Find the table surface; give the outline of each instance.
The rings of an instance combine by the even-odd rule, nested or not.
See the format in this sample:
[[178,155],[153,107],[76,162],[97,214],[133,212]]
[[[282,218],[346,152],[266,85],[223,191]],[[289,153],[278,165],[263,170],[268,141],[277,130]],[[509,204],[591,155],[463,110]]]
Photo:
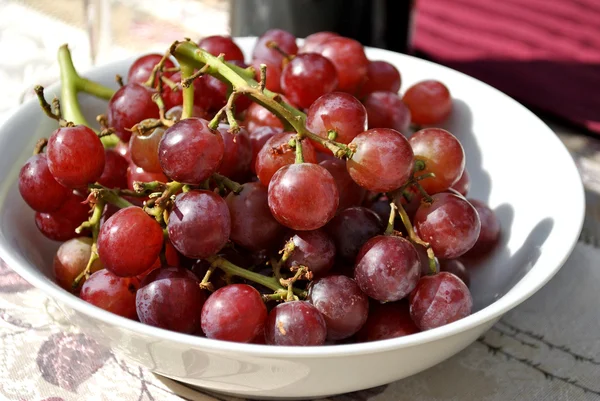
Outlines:
[[[330,398],[337,401],[356,400],[600,400],[600,339],[600,311],[597,307],[597,290],[600,286],[600,271],[597,266],[600,219],[600,142],[573,129],[547,121],[572,153],[586,186],[587,210],[583,234],[571,257],[555,278],[530,299],[506,315],[488,332],[472,345],[451,359],[415,376],[385,386]],[[50,401],[91,400],[233,400],[233,398],[201,393],[170,380],[158,377],[143,368],[130,364],[80,332],[66,321],[41,292],[33,288],[5,265],[0,265],[0,400],[43,400]],[[24,93],[35,83],[51,83],[58,73],[54,60],[54,49],[68,38],[79,65],[85,65],[89,47],[79,20],[62,21],[49,14],[48,3],[41,0],[11,1],[0,2],[0,53],[18,55],[4,60],[0,65],[0,79],[6,94],[0,98],[0,119],[8,117],[24,97]],[[222,1],[215,0],[203,4],[204,34],[227,31]],[[139,1],[120,1],[123,12],[134,9],[146,14],[147,19],[159,13],[159,1],[147,1],[142,11]],[[107,58],[117,58],[136,50],[123,45],[118,41]],[[191,16],[184,24],[170,27],[175,36],[199,22]],[[173,2],[175,11],[198,6],[196,1],[181,0]],[[148,27],[136,26],[137,32],[153,44],[154,35]],[[73,1],[59,0],[51,11]],[[25,25],[18,22],[24,15],[33,23]],[[57,35],[44,35],[49,29]]]

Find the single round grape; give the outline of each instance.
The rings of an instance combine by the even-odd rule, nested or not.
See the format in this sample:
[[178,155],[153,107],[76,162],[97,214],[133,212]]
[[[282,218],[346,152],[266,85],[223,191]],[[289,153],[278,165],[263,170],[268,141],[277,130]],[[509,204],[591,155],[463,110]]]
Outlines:
[[185,256],[192,258],[205,258],[214,254],[221,250],[228,240],[231,232],[231,218],[226,202],[218,195],[211,191],[199,190],[180,194],[176,196],[174,207],[170,215],[167,227],[171,241],[177,250]]
[[80,294],[80,298],[89,303],[100,308],[126,318],[137,320],[136,305],[136,293],[139,286],[139,280],[134,277],[127,278],[117,276],[105,269],[96,272],[91,275],[82,286]]
[[[260,181],[264,186],[268,186],[276,172],[281,168],[295,162],[295,149],[289,145],[290,140],[296,137],[296,133],[284,132],[285,133],[275,134],[267,141],[259,152],[256,158],[255,170]],[[316,153],[311,143],[307,140],[303,140],[301,143],[305,162],[310,163],[316,163]]]
[[[63,243],[58,249],[53,261],[53,271],[56,282],[62,288],[70,292],[78,292],[85,281],[85,276],[80,282],[77,288],[73,288],[73,282],[86,267],[90,258],[91,254],[92,239],[88,237],[77,237],[69,240]],[[98,258],[90,267],[92,273],[102,269],[103,265]]]
[[288,98],[297,105],[302,108],[308,108],[319,97],[336,89],[338,83],[337,72],[335,67],[328,59],[316,53],[305,53],[297,56],[284,67],[281,76],[281,88]]
[[336,248],[337,254],[347,262],[354,263],[357,255],[362,246],[371,238],[383,232],[383,225],[378,215],[371,210],[363,207],[352,207],[342,211],[326,226],[326,230],[334,241]]
[[317,51],[330,60],[334,65],[338,73],[338,89],[344,92],[355,93],[365,80],[367,76],[369,61],[366,56],[363,47],[358,41],[348,38],[339,36],[335,36],[326,40],[319,46]]
[[339,340],[350,337],[360,329],[367,320],[369,307],[369,301],[367,296],[359,288],[355,281],[342,275],[324,277],[313,281],[309,290],[308,300],[320,311],[325,320],[327,327],[327,338],[330,340]]
[[403,301],[380,304],[382,303],[372,303],[369,311],[369,315],[367,320],[357,335],[358,342],[365,342],[376,341],[400,337],[417,333],[420,331],[410,317],[409,306],[408,302]]
[[387,192],[398,188],[407,182],[413,172],[414,159],[413,152],[407,139],[397,131],[385,128],[376,128],[363,132],[350,143],[356,150],[352,158],[347,160],[347,168],[351,178],[362,187],[374,192]]
[[409,128],[411,119],[409,110],[396,93],[391,92],[377,91],[367,95],[363,102],[368,114],[368,125],[370,129],[375,128],[390,128],[407,135]]
[[475,199],[468,199],[469,203],[476,209],[481,223],[481,227],[479,235],[473,247],[467,254],[470,256],[487,254],[497,243],[500,237],[501,231],[500,222],[492,209],[489,208],[485,203]]
[[471,286],[470,285],[470,274],[469,272],[461,261],[457,259],[451,259],[445,260],[440,261],[440,271],[444,271],[453,274],[464,282],[467,287]]
[[298,51],[298,49],[295,36],[290,33],[280,29],[270,29],[261,36],[258,39],[253,50],[252,57],[254,59],[264,60],[277,65],[281,65],[285,57],[278,51],[269,47],[269,42],[273,42],[282,50],[289,55],[295,55]]
[[419,172],[418,175],[429,173],[433,173],[435,177],[425,179],[419,182],[428,194],[432,194],[444,191],[453,186],[460,178],[463,173],[465,164],[465,154],[462,146],[456,137],[449,132],[439,128],[427,128],[414,133],[409,140],[409,142],[413,150],[416,160],[422,160],[425,164],[425,169]]
[[173,125],[166,130],[159,145],[159,161],[165,175],[173,180],[194,185],[198,185],[211,176],[219,167],[224,155],[224,146],[222,136],[216,131],[211,130],[208,126],[208,121],[198,118],[188,118]]
[[460,196],[448,193],[440,193],[433,195],[431,204],[423,203],[417,211],[414,220],[414,227],[420,238],[429,243],[436,256],[443,259],[453,259],[462,255],[472,248],[479,236],[481,224],[477,211],[469,202]]
[[[179,105],[171,108],[166,111],[165,116],[167,119],[172,120],[176,122],[180,121],[183,113],[183,106]],[[210,119],[209,113],[204,109],[194,104],[191,117],[196,117],[204,119]]]
[[[127,79],[127,83],[132,83],[143,84],[148,81],[155,65],[159,63],[163,56],[160,54],[147,54],[140,57],[133,63],[129,69]],[[167,59],[164,64],[164,69],[174,68],[173,62],[169,59]]]
[[281,121],[272,113],[268,110],[257,103],[252,103],[246,111],[245,117],[242,125],[246,127],[249,132],[253,132],[259,128],[267,126],[268,127],[283,129],[283,125]]
[[251,182],[243,185],[242,191],[237,195],[232,192],[225,198],[231,217],[231,228],[230,239],[236,244],[253,251],[271,248],[273,244],[281,235],[283,228],[275,219],[271,213],[268,204],[268,194],[267,189],[258,182]]
[[20,170],[18,183],[20,195],[27,204],[34,210],[38,212],[48,213],[58,210],[69,196],[72,191],[64,186],[58,183],[48,168],[47,158],[45,154],[38,154],[29,158]]
[[249,138],[249,134],[245,128],[241,128],[237,134],[233,134],[229,132],[230,126],[226,124],[220,124],[217,129],[222,137],[224,145],[224,155],[220,166],[217,171],[219,173],[234,180],[241,181],[245,179],[250,174],[250,165],[252,158],[252,144]]
[[136,306],[137,314],[141,322],[153,326],[182,333],[195,334],[200,332],[200,312],[206,300],[205,292],[199,287],[199,281],[193,273],[186,269],[178,267],[165,267],[153,271],[145,278],[137,292],[136,299]]
[[274,135],[283,132],[283,128],[279,128],[264,126],[265,127],[260,127],[249,133],[249,138],[252,145],[252,157],[250,165],[252,173],[255,173],[255,169],[256,159],[260,151],[267,141]]
[[451,188],[455,190],[463,196],[467,196],[470,186],[471,183],[470,176],[466,167],[463,171],[463,173],[459,179],[455,184],[453,184]]
[[156,181],[166,183],[170,180],[162,173],[153,173],[147,172],[140,167],[130,164],[127,170],[127,186],[130,190],[134,190],[133,182],[151,182]]
[[309,53],[318,52],[320,47],[323,42],[332,37],[340,37],[337,33],[326,31],[322,31],[310,35],[305,38],[303,44],[298,53]]
[[402,237],[394,236],[377,236],[366,242],[361,249],[356,259],[355,272],[355,279],[358,285],[368,296],[381,302],[397,301],[407,296],[415,287],[421,275],[421,268],[418,254],[411,242]]
[[[159,160],[158,152],[159,144],[165,132],[165,127],[157,127],[141,133],[137,132],[132,134],[129,144],[130,153],[132,162],[146,171],[152,173],[162,173],[162,169]],[[146,120],[141,122],[141,124],[148,123],[156,120]]]
[[129,162],[127,163],[131,163],[131,159],[129,151],[129,144],[119,140],[118,142],[113,149],[122,156]]
[[472,306],[472,298],[468,288],[457,276],[447,272],[442,272],[435,275],[427,276],[422,277],[410,297],[410,314],[413,321],[421,330],[428,330],[448,324],[463,318],[471,314]]
[[294,233],[291,239],[294,245],[294,249],[285,263],[286,267],[290,268],[294,266],[307,266],[315,276],[322,276],[331,269],[335,261],[336,250],[333,240],[322,230],[316,230],[312,231],[303,231]]
[[[347,144],[351,142],[355,137],[367,129],[367,111],[360,101],[351,95],[346,93],[338,92],[333,92],[324,95],[317,99],[310,107],[307,114],[306,127],[312,132],[324,138],[328,138],[329,133],[335,131],[335,141]],[[315,145],[321,152],[331,152],[320,144],[315,143]]]
[[354,181],[350,176],[346,168],[346,164],[343,160],[335,158],[334,159],[322,161],[322,162],[318,164],[328,170],[333,177],[337,186],[339,194],[339,203],[338,210],[341,211],[353,206],[359,206],[365,198],[366,194],[366,190],[358,185]]
[[37,212],[35,215],[35,222],[37,227],[43,235],[52,240],[64,242],[79,235],[74,231],[80,224],[87,220],[90,209],[86,202],[85,198],[71,193],[59,209],[50,213],[41,213]]
[[322,227],[333,218],[339,204],[339,196],[336,184],[331,174],[324,168],[318,165],[309,163],[302,163],[298,164],[292,164],[281,168],[274,174],[269,184],[268,193],[268,203],[272,214],[279,223],[295,230],[314,230]]
[[233,60],[244,61],[244,56],[240,48],[238,47],[230,36],[213,35],[206,37],[199,41],[198,46],[214,56],[224,55],[224,60],[228,61]]
[[244,284],[233,284],[219,289],[209,296],[202,309],[201,318],[201,326],[203,331],[208,338],[236,342],[250,342],[263,331],[265,321],[267,317],[267,310],[259,292],[251,286]]
[[108,104],[107,118],[109,127],[114,128],[117,136],[124,142],[128,142],[131,135],[130,129],[136,124],[143,120],[151,118],[159,118],[159,111],[158,107],[152,100],[153,90],[143,85],[134,83],[130,83],[120,88],[112,97]]
[[409,109],[411,113],[411,118],[413,123],[421,125],[429,125],[438,124],[446,120],[449,116],[452,110],[452,99],[448,88],[441,82],[434,80],[427,80],[418,83],[410,87],[405,93],[402,99]]
[[127,187],[127,172],[129,165],[127,160],[113,149],[105,149],[105,166],[102,175],[97,179],[98,183],[108,188],[123,188]]
[[281,93],[281,78],[282,70],[281,63],[273,63],[265,60],[255,59],[250,62],[255,71],[255,78],[257,82],[260,82],[260,65],[265,63],[266,67],[266,81],[265,85],[266,89],[276,93]]
[[327,329],[325,321],[320,312],[311,304],[305,301],[291,301],[277,305],[269,314],[265,323],[265,336],[266,344],[286,346],[315,346],[324,344],[327,336]]
[[367,67],[367,75],[364,84],[360,87],[359,96],[361,98],[373,92],[382,91],[392,92],[397,94],[401,85],[401,75],[397,68],[393,65],[385,61],[370,61]]
[[100,230],[97,243],[99,256],[106,269],[118,276],[129,277],[138,275],[149,269],[158,257],[163,246],[163,233],[159,224],[139,207],[132,206],[119,210],[103,224]]
[[103,145],[96,133],[86,126],[78,125],[78,126],[58,128],[49,138],[46,150],[48,168],[58,183],[70,188],[78,188],[87,186],[87,184],[95,182],[102,174],[105,164],[105,154]]

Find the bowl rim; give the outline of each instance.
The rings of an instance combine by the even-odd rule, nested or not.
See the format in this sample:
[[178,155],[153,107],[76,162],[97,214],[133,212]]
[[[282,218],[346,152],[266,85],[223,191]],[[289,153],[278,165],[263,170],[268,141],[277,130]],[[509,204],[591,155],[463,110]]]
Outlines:
[[[365,47],[368,51],[376,51],[388,56],[405,58],[415,63],[422,63],[458,75],[474,84],[485,86],[497,96],[517,108],[539,123],[540,129],[545,130],[549,141],[554,141],[554,148],[568,157],[569,163],[563,166],[564,171],[569,170],[574,192],[570,192],[570,199],[573,203],[569,218],[577,220],[576,230],[570,233],[571,237],[565,236],[569,242],[556,254],[555,263],[537,274],[536,279],[528,281],[527,286],[518,285],[532,275],[532,271],[528,272],[501,297],[482,309],[458,321],[430,330],[402,337],[363,343],[303,347],[262,345],[221,341],[193,335],[179,333],[151,326],[119,316],[90,304],[61,288],[51,281],[30,270],[31,268],[19,263],[9,250],[0,245],[0,258],[12,269],[27,281],[50,297],[79,312],[94,318],[108,325],[120,327],[138,334],[214,352],[237,352],[247,355],[277,358],[339,357],[380,353],[427,343],[452,336],[484,324],[498,318],[530,297],[548,282],[559,270],[573,251],[582,228],[585,214],[585,200],[583,183],[575,163],[565,146],[551,129],[537,116],[523,105],[497,89],[477,79],[448,67],[429,61],[379,48]],[[109,67],[129,65],[138,55],[111,62],[82,71],[82,75]],[[37,106],[37,101],[34,97],[20,106],[6,122],[6,126],[16,120],[25,109]],[[248,46],[256,37],[234,38],[236,42]],[[60,82],[50,85],[47,90],[59,92]],[[512,291],[518,286],[519,291]]]

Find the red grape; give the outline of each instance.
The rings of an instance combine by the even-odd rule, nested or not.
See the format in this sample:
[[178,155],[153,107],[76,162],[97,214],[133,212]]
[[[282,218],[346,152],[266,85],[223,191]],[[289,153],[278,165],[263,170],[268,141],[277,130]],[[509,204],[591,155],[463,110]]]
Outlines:
[[[87,265],[91,255],[92,239],[87,237],[77,237],[69,240],[63,243],[58,249],[53,261],[53,269],[55,280],[60,287],[71,292],[79,291],[82,285],[85,280],[85,276],[81,281],[75,290],[72,285],[75,279],[83,272]],[[97,271],[103,268],[101,261],[97,259],[90,268],[92,273]]]
[[198,118],[188,118],[173,125],[166,130],[159,145],[159,161],[165,175],[174,180],[185,183],[197,185],[201,183],[212,175],[219,167],[224,155],[224,146],[222,136],[216,131],[211,130],[208,126],[208,121]]
[[274,135],[283,132],[283,128],[278,128],[266,126],[260,127],[249,133],[249,138],[252,145],[252,158],[250,166],[251,167],[251,171],[255,173],[255,169],[256,159],[260,151],[266,142]]
[[330,340],[338,340],[350,337],[358,331],[363,325],[367,319],[368,315],[369,303],[368,297],[361,291],[355,281],[342,275],[324,277],[313,281],[309,290],[308,300],[320,311],[325,320],[327,327],[327,338]]
[[48,168],[58,183],[71,188],[78,188],[87,186],[87,184],[95,182],[102,174],[105,164],[105,155],[102,143],[96,133],[86,126],[78,125],[78,126],[58,128],[49,138],[46,150]]
[[383,225],[378,215],[371,210],[363,207],[352,207],[342,211],[326,226],[326,230],[330,235],[334,241],[338,255],[342,257],[345,261],[354,263],[356,257],[363,244],[373,237],[383,232]]
[[268,204],[268,193],[266,188],[257,182],[251,182],[243,185],[242,191],[237,195],[232,192],[225,198],[231,217],[231,232],[230,237],[233,242],[247,249],[254,251],[270,248],[277,238],[281,235],[283,228],[275,219],[271,213]]
[[150,173],[145,171],[141,168],[131,164],[127,170],[127,186],[130,190],[134,190],[133,182],[151,182],[156,181],[160,182],[165,183],[169,181],[167,177],[162,173]]
[[227,341],[244,342],[250,342],[263,331],[265,321],[267,317],[267,310],[258,291],[249,285],[243,284],[233,284],[219,289],[209,296],[202,309],[201,318],[201,328],[208,338]]
[[115,145],[114,150],[122,156],[129,162],[127,163],[131,163],[131,159],[129,151],[129,143],[127,142],[120,141]]
[[224,148],[224,155],[220,166],[217,172],[234,180],[242,180],[247,177],[250,171],[250,165],[252,158],[252,144],[249,138],[248,132],[245,128],[241,128],[237,134],[233,134],[229,132],[230,126],[226,124],[220,124],[217,129],[223,138]]
[[281,78],[282,70],[281,63],[275,63],[269,62],[265,60],[254,59],[251,64],[255,71],[255,78],[257,82],[260,82],[260,65],[265,63],[266,67],[266,81],[265,85],[266,89],[276,93],[281,93]]
[[346,168],[346,164],[343,160],[335,158],[335,159],[322,161],[322,162],[318,164],[328,170],[333,177],[338,189],[339,195],[339,203],[338,210],[340,211],[348,208],[349,207],[361,205],[366,195],[366,190],[361,187],[352,180]]
[[[330,131],[336,131],[335,141],[347,144],[351,142],[355,137],[367,129],[367,112],[364,106],[355,98],[347,93],[337,92],[333,92],[324,95],[317,99],[310,107],[307,114],[306,127],[312,132],[326,139]],[[315,147],[324,152],[330,152],[326,148],[317,143]]]
[[[163,83],[162,88],[162,97],[167,110],[177,107],[181,107],[183,103],[183,93],[181,85],[182,77],[180,72],[176,72],[169,77],[170,80],[179,85],[175,89]],[[204,76],[193,80],[194,94],[194,109],[206,110],[211,106],[212,96],[215,93],[209,93],[204,84]],[[193,117],[205,117],[203,112],[193,111]],[[225,95],[219,92],[219,101],[221,100],[220,95]]]
[[291,301],[277,305],[269,314],[265,323],[265,339],[267,344],[286,346],[310,346],[323,345],[326,339],[327,331],[325,320],[319,311],[311,304],[305,301]]
[[332,37],[340,37],[337,33],[325,31],[321,31],[323,32],[318,32],[310,35],[306,37],[303,44],[298,53],[307,53],[318,52],[320,47],[323,42]]
[[[264,186],[268,186],[276,172],[281,168],[287,165],[295,163],[295,150],[289,144],[290,140],[296,137],[296,133],[285,132],[273,135],[264,145],[258,154],[256,159],[255,170],[260,181]],[[301,141],[304,159],[308,163],[316,163],[316,152],[308,139]]]
[[448,260],[444,260],[440,261],[440,271],[444,271],[453,274],[464,282],[468,288],[470,284],[470,274],[469,272],[461,261],[456,259],[450,259]]
[[467,196],[470,186],[471,181],[470,180],[470,176],[466,168],[463,171],[463,173],[459,179],[455,184],[453,184],[451,188],[455,190],[463,196]]
[[420,174],[432,173],[436,176],[425,179],[419,182],[425,190],[430,194],[441,192],[446,190],[456,183],[460,178],[463,173],[465,164],[465,154],[462,146],[455,136],[449,132],[439,128],[427,128],[414,133],[409,140],[416,159],[425,162],[425,170],[421,171]]
[[252,57],[254,59],[264,60],[272,64],[281,65],[285,57],[278,51],[269,47],[269,42],[273,42],[282,50],[289,55],[294,55],[299,51],[296,42],[296,38],[290,33],[280,29],[270,29],[261,36],[258,39],[253,50]]
[[466,200],[460,196],[448,193],[434,194],[432,204],[423,203],[417,211],[414,220],[415,230],[422,239],[430,244],[436,256],[443,259],[454,259],[466,253],[476,242],[480,232],[480,220],[476,209]]
[[139,280],[134,277],[129,278],[116,276],[105,268],[92,274],[83,285],[80,294],[81,299],[98,307],[123,317],[131,319],[136,319],[137,317],[135,301],[136,297],[136,292],[139,286]]
[[434,80],[426,80],[418,83],[410,87],[405,93],[402,99],[409,109],[411,113],[412,122],[421,125],[429,125],[441,123],[448,118],[452,110],[452,99],[448,88],[441,82]]
[[117,136],[124,142],[128,142],[131,135],[130,129],[136,124],[143,120],[151,118],[159,118],[159,111],[158,107],[152,100],[153,90],[145,86],[134,83],[130,83],[120,88],[112,97],[108,104],[108,111],[107,115],[109,127],[114,128]]
[[398,188],[407,182],[413,171],[414,158],[412,149],[407,139],[397,131],[385,128],[377,128],[366,131],[355,138],[351,143],[356,150],[352,158],[347,160],[347,169],[353,180],[366,189],[376,192],[387,192]]
[[447,272],[442,272],[435,275],[422,277],[410,297],[410,314],[416,326],[423,330],[428,330],[454,322],[471,314],[472,306],[472,297],[467,287],[459,278],[452,274]]
[[367,67],[367,74],[366,79],[359,92],[361,98],[371,93],[378,91],[387,91],[397,94],[401,85],[401,78],[400,73],[395,66],[385,61],[370,61]]
[[74,194],[70,194],[59,209],[51,213],[35,213],[35,219],[36,225],[43,235],[52,240],[63,242],[76,237],[78,234],[74,231],[80,224],[87,220],[90,209],[86,202],[86,199]]
[[242,125],[246,127],[249,132],[252,132],[258,129],[258,128],[267,126],[276,128],[283,129],[283,124],[275,115],[265,108],[257,103],[252,103],[247,110]]
[[[137,132],[133,133],[130,139],[129,146],[132,162],[146,171],[152,173],[162,173],[162,169],[159,161],[158,152],[158,148],[165,131],[165,127],[156,127],[143,133]],[[151,122],[153,120],[147,120],[140,122],[142,124]]]
[[308,108],[319,97],[336,89],[338,83],[337,72],[334,66],[327,58],[315,53],[308,53],[299,55],[289,62],[284,68],[281,75],[281,88],[288,98],[297,105],[302,108]]
[[229,210],[225,201],[218,195],[211,191],[201,190],[179,194],[175,200],[174,208],[169,217],[168,228],[169,236],[175,248],[185,256],[192,258],[205,258],[214,254],[223,248],[229,238],[231,230],[231,220]]
[[288,165],[278,170],[273,176],[269,184],[268,193],[268,201],[269,207],[275,219],[285,226],[297,230],[312,230],[322,227],[335,215],[339,202],[339,196],[336,184],[331,174],[324,168],[318,165],[309,163],[302,163]]
[[117,276],[128,277],[139,275],[150,268],[158,257],[163,245],[163,232],[159,224],[139,207],[131,206],[118,211],[103,224],[100,230],[97,243],[99,256],[105,267]]
[[48,167],[47,158],[45,154],[38,154],[29,158],[20,171],[18,184],[20,193],[23,199],[34,211],[47,213],[55,211],[61,207],[72,191],[57,182]]
[[338,73],[339,84],[338,89],[344,92],[355,93],[363,83],[367,76],[369,61],[366,56],[362,45],[357,41],[349,38],[338,36],[334,36],[326,40],[318,47],[317,51],[330,60],[334,65]]
[[292,236],[291,241],[293,240],[294,248],[289,257],[285,263],[286,267],[290,268],[294,266],[307,266],[315,276],[322,276],[330,270],[334,264],[336,251],[334,242],[324,231],[320,230],[311,231],[297,232]]
[[198,46],[214,56],[219,56],[220,54],[224,54],[224,60],[228,61],[233,60],[244,61],[244,56],[240,48],[235,43],[232,38],[228,36],[215,35],[203,38],[198,44]]
[[420,331],[411,319],[408,302],[404,301],[399,302],[385,303],[372,303],[367,321],[358,333],[356,338],[360,342],[365,342],[382,340],[405,336],[416,333]]
[[468,199],[469,203],[476,209],[481,223],[481,227],[479,235],[472,249],[468,253],[469,256],[477,255],[481,255],[489,252],[494,246],[497,243],[501,233],[501,229],[500,222],[494,212],[484,203],[475,199]]
[[[163,56],[159,54],[146,54],[146,55],[139,57],[130,67],[128,72],[127,83],[131,83],[144,84],[149,78],[152,72],[155,65],[159,63]],[[174,68],[174,64],[171,60],[167,59],[164,64],[164,68],[167,69]]]
[[[179,105],[171,108],[165,113],[165,117],[170,120],[176,122],[180,121],[183,111],[183,105]],[[209,119],[209,115],[207,111],[198,106],[199,105],[194,104],[193,106],[192,113],[191,117],[196,117],[205,119]]]
[[129,164],[126,159],[114,150],[110,149],[105,149],[105,164],[103,173],[98,179],[98,183],[109,188],[123,188],[127,187],[127,172]]
[[411,242],[402,237],[394,236],[376,236],[365,243],[358,254],[354,273],[357,284],[368,296],[381,302],[397,301],[407,296],[415,287],[421,275],[421,268],[418,254]]
[[[196,80],[198,89],[199,96],[202,96],[202,106],[210,110],[215,112],[222,108],[226,104],[228,88],[227,84],[210,75],[206,74]],[[235,111],[239,113],[245,110],[249,107],[251,102],[249,98],[241,94],[235,101]],[[233,61],[230,63],[246,68],[246,65],[240,62]]]
[[390,92],[379,91],[370,93],[364,100],[364,104],[368,115],[368,124],[369,128],[390,128],[407,135],[411,119],[409,110],[396,93]]
[[180,255],[172,244],[169,239],[165,239],[164,248],[164,255],[165,263],[162,262],[160,257],[156,259],[154,263],[151,268],[137,276],[140,280],[144,278],[157,269],[162,267],[173,266],[180,266],[180,262],[181,260]]

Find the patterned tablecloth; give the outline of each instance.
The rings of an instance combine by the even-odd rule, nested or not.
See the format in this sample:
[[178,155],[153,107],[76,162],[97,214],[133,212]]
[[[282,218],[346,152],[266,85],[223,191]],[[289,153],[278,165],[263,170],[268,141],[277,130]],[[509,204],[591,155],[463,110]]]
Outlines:
[[[475,343],[451,359],[422,373],[386,386],[330,398],[337,401],[354,400],[475,400],[480,401],[535,400],[600,400],[600,315],[598,292],[600,286],[599,249],[580,241],[570,258],[554,279],[533,297],[507,315]],[[120,400],[124,401],[147,400],[159,401],[233,399],[228,397],[200,393],[175,382],[154,375],[145,369],[128,363],[70,325],[39,290],[32,287],[4,264],[0,264],[0,400],[31,401]],[[0,119],[10,114],[31,82],[55,80],[54,49],[67,36],[77,58],[85,59],[87,42],[81,31],[13,2],[3,0],[0,4],[0,54],[15,54],[16,49],[29,49],[28,53],[34,60],[4,58],[0,66],[0,78],[5,93],[0,99]],[[596,243],[600,238],[595,232],[597,203],[600,145],[592,139],[574,133],[558,132],[573,153],[588,189],[588,220],[586,224],[585,242]],[[23,26],[18,21],[25,11],[39,23]],[[42,36],[42,29],[61,33],[54,36]],[[218,32],[224,25],[208,28]],[[116,54],[127,49],[114,48]]]

